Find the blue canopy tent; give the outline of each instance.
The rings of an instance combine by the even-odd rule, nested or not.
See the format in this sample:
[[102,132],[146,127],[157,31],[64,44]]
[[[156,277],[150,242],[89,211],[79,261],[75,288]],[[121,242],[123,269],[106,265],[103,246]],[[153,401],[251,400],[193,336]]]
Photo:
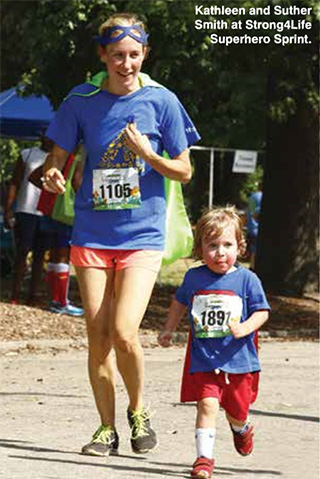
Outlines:
[[47,128],[54,115],[54,111],[50,102],[46,96],[41,96],[31,95],[27,97],[21,97],[17,92],[15,87],[0,93],[0,136],[4,138],[9,138],[31,140],[38,140],[43,129]]
[[[47,128],[54,115],[54,111],[50,102],[44,95],[40,96],[32,95],[25,97],[20,97],[15,87],[0,93],[0,134],[1,138],[7,138],[27,140],[39,140],[42,131]],[[0,213],[0,243],[1,247],[0,251],[1,267],[1,271],[5,274],[9,273],[12,269],[12,249],[14,245],[10,231],[5,231],[3,227],[3,222],[2,213]]]

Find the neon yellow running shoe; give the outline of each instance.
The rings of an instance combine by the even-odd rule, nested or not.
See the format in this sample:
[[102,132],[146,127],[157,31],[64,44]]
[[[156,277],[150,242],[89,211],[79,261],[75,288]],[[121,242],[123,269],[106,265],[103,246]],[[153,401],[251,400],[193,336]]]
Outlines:
[[101,456],[118,455],[119,439],[118,435],[116,431],[112,426],[108,425],[101,425],[93,435],[91,442],[85,445],[81,450],[81,454],[86,455]]
[[156,448],[158,444],[157,437],[155,431],[151,428],[150,421],[150,413],[143,408],[136,411],[127,410],[127,415],[129,423],[131,430],[131,443],[132,451],[136,453],[141,454],[146,453]]

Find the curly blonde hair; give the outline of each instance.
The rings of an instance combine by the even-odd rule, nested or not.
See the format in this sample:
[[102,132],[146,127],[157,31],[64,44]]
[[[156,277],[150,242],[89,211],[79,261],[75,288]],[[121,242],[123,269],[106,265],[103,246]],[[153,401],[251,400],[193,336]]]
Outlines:
[[225,228],[231,224],[235,225],[236,238],[240,255],[244,255],[246,246],[242,228],[242,221],[234,205],[228,205],[225,207],[215,207],[211,210],[207,210],[198,221],[196,226],[193,253],[193,257],[197,260],[202,260],[202,241],[211,238],[216,238],[220,236]]

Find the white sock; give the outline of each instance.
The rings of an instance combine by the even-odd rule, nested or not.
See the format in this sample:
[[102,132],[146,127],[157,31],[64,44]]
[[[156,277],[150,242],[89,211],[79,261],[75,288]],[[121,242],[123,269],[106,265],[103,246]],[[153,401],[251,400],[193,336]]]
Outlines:
[[202,456],[213,460],[213,450],[214,446],[216,429],[214,428],[197,428],[195,431],[195,440],[196,444],[197,456],[198,457]]
[[240,426],[240,427],[233,424],[231,424],[231,428],[232,428],[234,432],[242,434],[246,432],[249,427],[250,423],[249,422],[245,422],[247,423],[243,426]]

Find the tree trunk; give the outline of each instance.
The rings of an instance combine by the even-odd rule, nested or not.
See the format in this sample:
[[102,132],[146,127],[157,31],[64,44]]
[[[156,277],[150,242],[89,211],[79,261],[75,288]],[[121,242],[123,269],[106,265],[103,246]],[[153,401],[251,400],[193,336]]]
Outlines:
[[267,157],[264,181],[264,188],[256,265],[256,269],[267,291],[285,295],[290,294],[300,296],[319,291],[319,210],[318,123],[317,113],[308,106],[305,100],[300,98],[301,103],[298,107],[295,115],[290,117],[285,124],[274,123],[270,120],[267,133]]

